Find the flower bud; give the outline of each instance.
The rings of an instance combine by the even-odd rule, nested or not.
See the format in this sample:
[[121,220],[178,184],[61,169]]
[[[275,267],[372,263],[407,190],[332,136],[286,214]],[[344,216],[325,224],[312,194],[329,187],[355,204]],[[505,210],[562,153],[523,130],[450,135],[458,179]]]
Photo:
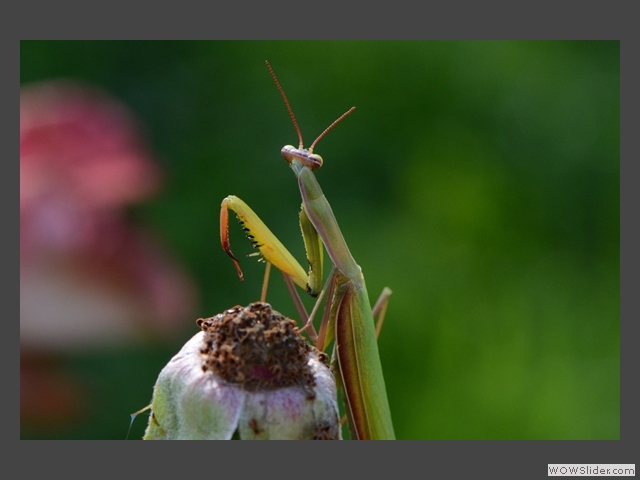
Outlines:
[[154,388],[149,422],[144,439],[231,439],[236,432],[239,439],[341,439],[341,433],[334,378],[326,363],[327,357],[306,342],[299,333],[293,320],[286,318],[265,303],[253,303],[246,307],[237,306],[213,317],[196,321],[203,331],[192,337],[161,371]]

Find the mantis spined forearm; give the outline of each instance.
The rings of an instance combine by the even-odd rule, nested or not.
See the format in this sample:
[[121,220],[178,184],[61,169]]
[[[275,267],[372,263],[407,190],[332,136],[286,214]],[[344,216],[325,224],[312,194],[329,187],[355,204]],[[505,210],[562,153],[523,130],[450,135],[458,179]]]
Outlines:
[[[331,208],[313,172],[323,164],[322,158],[313,152],[314,146],[330,129],[354,109],[350,109],[327,128],[308,149],[304,149],[300,131],[287,99],[268,63],[269,69],[284,100],[300,139],[299,147],[284,146],[281,153],[296,175],[302,199],[300,222],[310,267],[308,274],[251,209],[239,198],[231,195],[223,200],[221,211],[221,238],[223,249],[231,256],[241,279],[242,273],[237,260],[230,250],[228,235],[228,210],[234,210],[253,245],[259,250],[265,260],[280,270],[296,284],[315,297],[320,291],[322,280],[322,244],[327,251],[333,266],[328,282],[327,306],[316,345],[323,351],[333,338],[338,368],[335,376],[344,389],[350,428],[354,439],[394,439],[394,433],[378,349],[375,322],[362,271],[351,255]],[[390,289],[385,289],[378,304],[383,316],[390,293]]]

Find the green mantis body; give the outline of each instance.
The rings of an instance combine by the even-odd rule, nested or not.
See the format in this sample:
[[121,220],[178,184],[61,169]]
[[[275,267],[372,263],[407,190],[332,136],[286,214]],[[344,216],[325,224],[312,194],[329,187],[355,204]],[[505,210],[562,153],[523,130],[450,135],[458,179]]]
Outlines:
[[[303,148],[302,137],[286,97],[269,66],[276,84],[284,99],[300,138],[299,148],[288,145],[283,148],[281,153],[296,175],[302,199],[300,222],[310,267],[308,274],[250,208],[239,198],[231,195],[223,200],[221,211],[221,238],[223,247],[233,260],[241,279],[242,274],[237,260],[230,250],[228,236],[228,209],[235,211],[248,236],[267,262],[271,263],[296,284],[313,296],[319,295],[322,279],[322,244],[327,251],[333,266],[325,288],[328,298],[317,340],[317,348],[323,350],[335,338],[334,354],[338,367],[336,378],[343,388],[352,437],[359,439],[394,439],[394,433],[378,349],[374,317],[361,269],[350,253],[332,210],[313,172],[323,164],[322,158],[313,152],[313,147],[332,127],[353,110],[349,110],[324,131],[308,149]],[[386,288],[383,294],[385,303],[391,291]]]

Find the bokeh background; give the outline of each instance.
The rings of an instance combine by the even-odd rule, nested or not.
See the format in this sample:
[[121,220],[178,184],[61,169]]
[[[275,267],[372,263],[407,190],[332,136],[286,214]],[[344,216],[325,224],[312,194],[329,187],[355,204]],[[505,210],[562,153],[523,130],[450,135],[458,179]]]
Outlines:
[[[317,175],[354,256],[363,269],[372,302],[385,285],[394,291],[379,344],[398,439],[616,439],[620,438],[619,283],[619,41],[254,42],[192,41],[21,41],[21,88],[65,78],[98,89],[133,112],[150,157],[163,173],[156,193],[118,207],[120,221],[153,239],[190,284],[183,313],[177,308],[172,322],[148,319],[123,335],[87,335],[85,341],[30,342],[24,314],[31,301],[21,283],[21,438],[126,438],[130,414],[148,404],[158,371],[196,330],[195,320],[259,298],[264,266],[245,256],[253,251],[234,221],[231,225],[232,247],[242,261],[246,281],[242,285],[219,243],[218,215],[221,199],[232,193],[248,202],[300,261],[305,258],[297,221],[300,199],[293,174],[278,152],[284,144],[296,144],[298,138],[263,61],[269,60],[290,100],[308,145],[333,120],[354,104],[358,109],[316,147],[326,162]],[[273,277],[268,298],[276,309],[295,318],[295,310],[279,275]],[[135,420],[129,438],[141,438],[147,414]]]

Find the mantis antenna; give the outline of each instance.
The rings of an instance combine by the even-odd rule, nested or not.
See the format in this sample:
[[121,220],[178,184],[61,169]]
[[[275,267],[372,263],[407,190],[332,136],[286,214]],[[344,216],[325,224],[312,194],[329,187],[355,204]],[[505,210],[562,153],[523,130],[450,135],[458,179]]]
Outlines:
[[311,154],[315,146],[319,141],[322,138],[342,120],[347,116],[354,111],[356,107],[354,106],[344,113],[324,130],[316,139],[311,145],[308,150]]
[[279,83],[275,74],[273,70],[268,61],[265,61],[266,65],[284,101],[299,138],[299,149],[303,149],[303,138],[296,119],[286,95]]
[[[265,61],[271,75],[284,101],[299,138],[299,149],[303,149],[303,138],[296,119],[286,95],[281,87],[273,70],[268,61]],[[308,149],[308,153],[313,153],[313,149],[318,142],[322,138],[340,122],[347,116],[355,110],[356,106],[352,107],[333,122],[317,137]]]

